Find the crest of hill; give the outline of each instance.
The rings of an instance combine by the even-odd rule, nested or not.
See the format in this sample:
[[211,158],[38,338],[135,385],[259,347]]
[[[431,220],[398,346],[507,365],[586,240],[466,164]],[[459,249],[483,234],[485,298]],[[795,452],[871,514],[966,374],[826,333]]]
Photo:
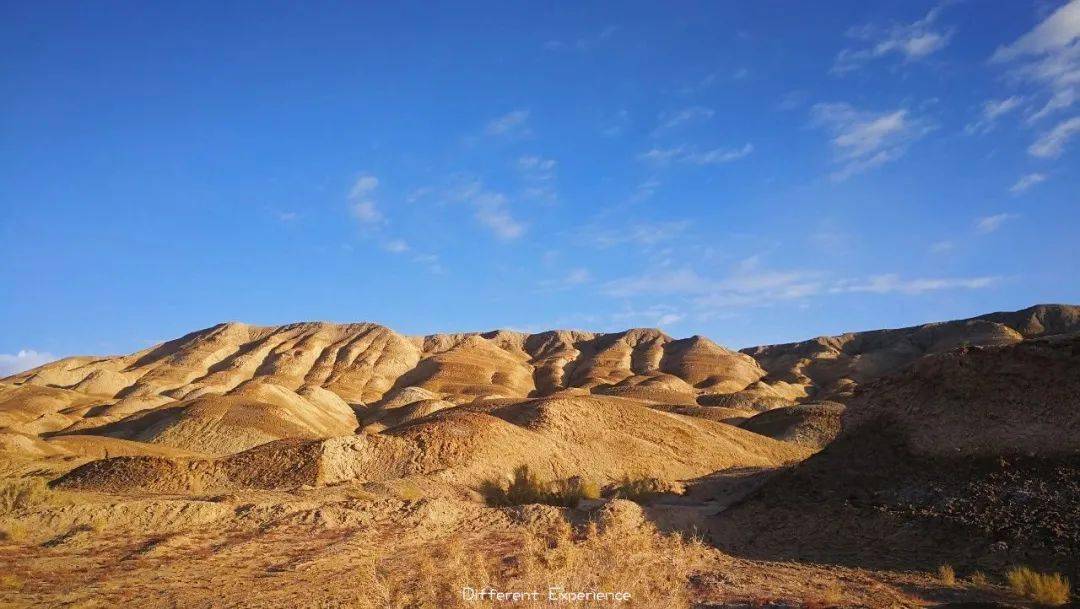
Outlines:
[[693,397],[696,393],[737,391],[759,380],[765,373],[752,358],[698,337],[678,341],[655,329],[638,329],[606,335],[566,330],[529,334],[508,331],[405,337],[377,324],[336,324],[319,322],[260,327],[237,323],[220,324],[131,355],[99,358],[71,357],[8,378],[7,383],[68,389],[105,400],[187,400],[209,395],[224,395],[251,381],[268,381],[293,392],[303,387],[320,387],[355,405],[377,402],[392,389],[410,386],[424,388],[459,404],[481,397],[532,397],[548,395],[569,388],[597,389],[622,384],[624,394],[632,398],[638,385],[644,393],[658,389]]
[[929,354],[942,353],[961,345],[982,346],[1015,344],[1025,339],[1080,331],[1080,306],[1047,304],[1030,307],[1019,311],[993,313],[968,319],[926,324],[904,328],[849,333],[792,343],[754,347],[741,350],[756,360],[768,373],[766,380],[773,383],[780,381],[808,387],[811,394],[820,399],[846,399],[851,397],[858,385],[896,371]]

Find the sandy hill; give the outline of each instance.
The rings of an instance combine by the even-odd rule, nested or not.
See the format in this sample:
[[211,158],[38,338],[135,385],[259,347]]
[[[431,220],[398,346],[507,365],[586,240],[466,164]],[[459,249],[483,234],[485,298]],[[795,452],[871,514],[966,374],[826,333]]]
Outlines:
[[1079,571],[1080,543],[1080,333],[1025,340],[1016,344],[962,348],[926,357],[902,372],[864,386],[846,406],[843,433],[821,452],[766,484],[762,489],[716,518],[715,536],[727,550],[760,557],[913,568],[946,562],[965,568],[997,569],[1020,562]]
[[848,333],[793,343],[748,348],[741,351],[753,357],[768,373],[766,380],[771,382],[782,381],[808,387],[808,392],[822,399],[847,399],[858,385],[898,370],[925,355],[939,353],[964,345],[978,346],[1015,344],[1025,339],[1080,331],[1080,305],[1037,305],[1020,311],[992,313],[968,319],[927,324],[905,328]]
[[475,486],[484,480],[501,477],[517,465],[527,465],[546,480],[580,475],[603,483],[628,475],[680,480],[731,467],[773,467],[805,458],[812,451],[717,422],[662,412],[635,401],[603,396],[568,396],[502,403],[496,402],[448,409],[378,434],[353,435],[318,441],[282,440],[216,459],[193,459],[138,456],[96,461],[75,469],[57,482],[64,487],[114,491],[133,490],[180,492],[237,488],[290,488],[347,481],[380,481],[422,474],[438,475],[443,480]]
[[692,396],[702,392],[726,393],[746,388],[766,374],[751,357],[725,349],[700,336],[677,341],[657,330],[641,329],[611,334],[557,331],[529,335],[510,331],[406,337],[374,324],[301,323],[275,327],[259,327],[230,323],[199,331],[132,355],[102,358],[70,357],[12,377],[6,382],[61,388],[106,399],[161,398],[183,400],[210,394],[225,394],[252,380],[266,380],[293,391],[306,387],[321,387],[354,404],[378,402],[390,389],[411,386],[424,388],[460,403],[482,396],[537,397],[568,388],[602,389],[618,385]]

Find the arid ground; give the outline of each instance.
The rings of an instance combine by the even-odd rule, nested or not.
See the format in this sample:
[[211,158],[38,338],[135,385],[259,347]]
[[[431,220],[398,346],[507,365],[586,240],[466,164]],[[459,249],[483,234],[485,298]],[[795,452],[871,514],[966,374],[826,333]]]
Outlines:
[[[1024,607],[1067,603],[1055,574],[1077,583],[1080,570],[1080,306],[1042,305],[1023,310],[901,329],[869,331],[733,352],[700,336],[676,340],[655,329],[602,334],[574,331],[403,336],[375,324],[302,323],[273,328],[224,323],[127,356],[68,358],[0,380],[0,607],[469,607],[518,606],[747,607]],[[1007,573],[1019,566],[1044,576],[1027,586]]]

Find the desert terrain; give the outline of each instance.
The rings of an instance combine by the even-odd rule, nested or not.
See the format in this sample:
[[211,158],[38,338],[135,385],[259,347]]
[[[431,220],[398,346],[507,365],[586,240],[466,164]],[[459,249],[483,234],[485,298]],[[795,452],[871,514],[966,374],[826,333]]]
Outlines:
[[676,339],[652,328],[601,334],[579,331],[462,333],[412,337],[375,324],[298,323],[270,328],[226,322],[129,355],[70,357],[0,380],[0,607],[457,607],[488,606],[777,607],[1023,607],[1067,604],[1062,581],[1080,582],[1080,306],[1038,305],[1027,309],[898,329],[867,331],[733,351],[700,336]]

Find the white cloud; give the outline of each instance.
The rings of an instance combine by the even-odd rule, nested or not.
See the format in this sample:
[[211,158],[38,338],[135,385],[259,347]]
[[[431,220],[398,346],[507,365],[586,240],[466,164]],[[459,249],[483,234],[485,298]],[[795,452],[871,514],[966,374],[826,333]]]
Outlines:
[[1023,103],[1024,97],[1014,95],[1010,97],[999,100],[989,100],[984,102],[979,120],[969,124],[965,128],[965,132],[970,135],[980,133],[988,133],[996,126],[996,122],[998,118],[1013,111]]
[[486,189],[482,182],[474,180],[458,188],[453,189],[447,194],[451,200],[466,203],[472,207],[474,212],[474,218],[493,233],[498,238],[504,240],[512,240],[521,236],[525,231],[525,225],[513,217],[509,210],[509,199],[502,193]]
[[14,354],[8,354],[0,353],[0,378],[2,378],[28,370],[46,364],[59,358],[50,353],[23,349]]
[[544,181],[552,179],[557,165],[556,161],[552,159],[547,159],[534,155],[526,155],[519,158],[517,162],[518,168],[522,173],[526,177],[533,180]]
[[951,251],[955,248],[955,243],[951,241],[947,240],[943,240],[935,243],[931,245],[930,250],[931,253],[937,253],[935,254],[945,253]]
[[989,234],[999,229],[1006,221],[1018,218],[1020,215],[1009,213],[1000,213],[994,215],[978,218],[975,223],[975,231],[981,234]]
[[580,285],[589,282],[591,279],[591,274],[586,268],[577,268],[571,270],[567,275],[564,282],[569,285]]
[[349,194],[349,205],[352,216],[363,225],[372,226],[382,224],[384,217],[373,198],[374,191],[378,188],[379,181],[376,177],[364,174],[357,179]]
[[992,286],[999,278],[990,276],[966,278],[926,278],[904,279],[895,274],[871,276],[868,280],[841,282],[830,289],[830,292],[837,293],[863,292],[880,294],[897,293],[913,295],[921,294],[925,292],[952,289],[979,289]]
[[1009,75],[1013,81],[1031,83],[1043,89],[1042,94],[1046,100],[1042,108],[1029,116],[1029,121],[1037,121],[1072,106],[1080,97],[1077,90],[1080,85],[1080,0],[1072,0],[1059,8],[1032,29],[1010,44],[998,48],[991,58],[991,63],[1012,64]]
[[1036,185],[1043,182],[1047,179],[1047,175],[1040,173],[1033,173],[1022,176],[1017,181],[1009,190],[1014,194],[1019,194],[1024,192]]
[[1026,55],[1038,55],[1051,52],[1071,44],[1080,37],[1080,0],[1072,0],[1061,7],[1034,28],[1009,45],[998,48],[993,56],[991,61],[1010,61]]
[[404,253],[410,251],[410,247],[406,241],[402,239],[393,239],[385,242],[382,248],[391,253]]
[[751,154],[754,149],[752,144],[748,143],[737,149],[715,149],[704,151],[696,151],[682,146],[671,148],[655,148],[639,155],[639,159],[659,165],[665,165],[673,162],[684,163],[703,166],[708,165],[717,165],[731,162],[745,157]]
[[651,246],[674,239],[684,233],[691,224],[687,221],[669,221],[650,223],[638,223],[616,229],[589,229],[579,232],[581,239],[596,248],[603,249],[626,244],[632,244],[640,247],[645,246]]
[[592,275],[588,269],[584,268],[572,268],[563,277],[556,279],[551,279],[539,282],[540,287],[547,291],[555,291],[564,290],[590,283],[592,280]]
[[881,274],[863,278],[829,279],[820,271],[792,269],[782,270],[765,268],[757,256],[737,262],[721,276],[704,276],[689,268],[666,271],[655,269],[640,275],[626,277],[603,284],[601,292],[612,298],[685,297],[689,305],[706,312],[721,308],[764,306],[787,301],[801,301],[812,297],[848,293],[895,293],[915,295],[933,291],[963,289],[978,289],[990,287],[998,281],[998,277],[904,278],[896,274]]
[[275,212],[275,215],[279,221],[285,223],[293,221],[298,218],[298,213],[290,211],[286,211],[284,212]]
[[490,136],[502,136],[507,137],[525,135],[529,132],[527,123],[530,115],[529,110],[518,109],[491,120],[484,126],[484,134]]
[[619,26],[613,25],[609,25],[596,33],[581,37],[571,42],[566,42],[559,39],[552,39],[545,42],[543,46],[545,50],[552,51],[559,51],[574,50],[583,52],[588,51],[603,44],[612,38],[619,29]]
[[715,113],[712,109],[700,106],[693,106],[674,112],[666,113],[660,116],[660,123],[657,128],[656,132],[671,130],[686,124],[705,121],[712,118]]
[[952,35],[951,30],[942,28],[935,24],[941,7],[932,10],[922,19],[909,24],[894,24],[888,27],[882,27],[872,24],[851,28],[847,33],[848,37],[861,41],[863,45],[857,48],[846,48],[840,51],[836,57],[831,71],[835,74],[842,75],[858,69],[876,59],[892,55],[901,57],[905,63],[923,59],[946,47]]
[[1029,146],[1028,151],[1030,155],[1042,158],[1056,158],[1061,155],[1070,139],[1080,132],[1080,115],[1063,121],[1047,132],[1043,134],[1033,143]]
[[831,174],[832,180],[841,181],[853,175],[898,159],[904,154],[910,143],[926,134],[931,129],[922,121],[911,117],[907,109],[902,109],[881,113],[873,113],[858,110],[846,103],[818,103],[811,108],[812,122],[830,131],[833,137],[831,141],[839,168]]

